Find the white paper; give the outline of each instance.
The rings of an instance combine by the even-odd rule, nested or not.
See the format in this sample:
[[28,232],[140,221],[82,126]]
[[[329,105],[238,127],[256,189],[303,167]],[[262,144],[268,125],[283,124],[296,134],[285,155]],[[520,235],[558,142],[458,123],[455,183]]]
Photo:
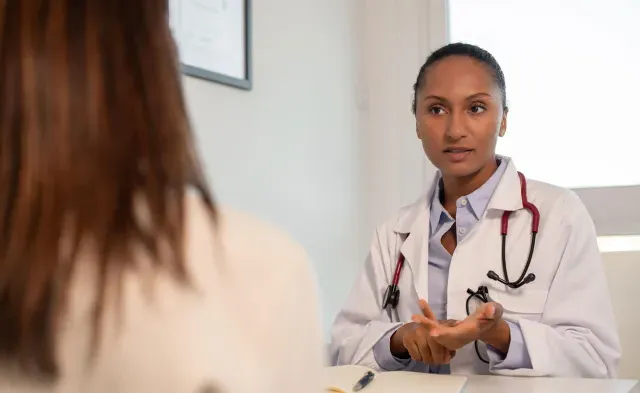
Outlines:
[[190,66],[240,79],[246,79],[244,0],[170,0],[170,24],[177,43],[181,62]]

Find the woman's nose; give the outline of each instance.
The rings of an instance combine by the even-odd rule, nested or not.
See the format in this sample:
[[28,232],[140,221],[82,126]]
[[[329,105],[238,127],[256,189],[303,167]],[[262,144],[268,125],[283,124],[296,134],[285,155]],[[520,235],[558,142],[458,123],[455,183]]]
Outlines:
[[454,111],[449,117],[445,134],[449,139],[457,140],[463,138],[466,134],[466,130],[464,116],[463,114],[459,114]]

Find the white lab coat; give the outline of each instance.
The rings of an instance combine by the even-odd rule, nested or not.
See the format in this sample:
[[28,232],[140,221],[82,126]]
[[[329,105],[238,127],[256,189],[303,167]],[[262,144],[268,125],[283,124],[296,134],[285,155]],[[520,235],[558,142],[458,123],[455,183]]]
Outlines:
[[[461,320],[467,316],[465,306],[468,288],[475,290],[481,285],[488,285],[490,298],[504,306],[504,319],[519,322],[534,369],[492,370],[477,358],[473,344],[461,348],[451,362],[451,372],[457,374],[494,374],[526,376],[592,377],[601,378],[615,377],[620,354],[619,338],[593,222],[581,201],[573,191],[528,179],[528,199],[538,207],[541,217],[535,250],[529,271],[536,275],[535,281],[515,290],[487,278],[487,272],[492,269],[502,277],[500,222],[504,210],[514,211],[509,222],[506,252],[510,280],[520,277],[530,246],[531,215],[523,208],[517,171],[510,159],[506,169],[489,203],[485,213],[463,241],[457,245],[450,265],[447,294],[447,318]],[[421,313],[418,303],[420,298],[428,300],[428,247],[430,202],[437,183],[435,177],[426,194],[415,203],[400,210],[392,219],[378,227],[374,235],[369,255],[344,307],[336,318],[332,331],[331,355],[334,365],[359,364],[379,370],[372,348],[386,333],[411,320],[412,314]],[[400,251],[406,260],[399,282],[400,301],[396,311],[382,310],[383,295],[392,278]],[[409,368],[415,371],[425,370],[424,364],[413,364]],[[487,360],[486,347],[481,343],[480,349]]]

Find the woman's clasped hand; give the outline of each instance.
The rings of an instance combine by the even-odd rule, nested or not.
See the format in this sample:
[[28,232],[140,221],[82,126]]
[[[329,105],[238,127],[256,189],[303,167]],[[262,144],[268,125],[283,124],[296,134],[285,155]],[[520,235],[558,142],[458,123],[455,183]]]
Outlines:
[[503,309],[499,303],[492,302],[484,303],[473,313],[462,320],[452,320],[438,321],[428,304],[425,300],[420,300],[420,307],[423,313],[413,315],[412,322],[402,326],[391,339],[394,354],[399,357],[409,357],[413,360],[432,365],[443,364],[448,364],[455,355],[456,351],[468,344],[478,340],[493,346],[499,351],[505,353],[508,349],[510,337],[508,324],[502,319]]

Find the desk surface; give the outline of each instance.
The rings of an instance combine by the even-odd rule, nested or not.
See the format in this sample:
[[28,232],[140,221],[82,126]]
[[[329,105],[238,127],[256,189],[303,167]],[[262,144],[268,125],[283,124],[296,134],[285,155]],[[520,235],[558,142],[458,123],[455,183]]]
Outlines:
[[[639,380],[625,379],[574,379],[527,377],[512,377],[492,375],[468,375],[461,393],[640,393],[640,384]],[[442,378],[447,378],[452,376],[424,374],[415,375],[408,373],[412,378],[406,378],[407,372],[391,372],[393,378],[387,378],[387,383],[398,384],[397,378],[402,378],[402,384],[408,387],[398,389],[393,393],[400,393],[404,390],[416,391],[415,387],[419,387],[419,391],[429,391],[422,389],[421,385],[428,385],[432,380],[437,378],[439,384],[445,388],[446,384],[442,384]],[[363,373],[361,366],[342,366],[337,368],[329,367],[327,371],[332,368],[332,372],[326,373],[327,384],[332,386],[347,385],[352,386],[352,381],[356,381]],[[457,393],[460,389],[459,384],[452,389]],[[347,378],[348,382],[344,382],[342,377]],[[361,392],[366,393],[366,388]]]
[[523,393],[537,393],[539,392],[550,393],[640,393],[640,383],[636,380],[575,379],[547,378],[523,378],[499,376],[475,375],[467,376],[467,382],[463,391],[465,393],[510,393],[514,392]]

